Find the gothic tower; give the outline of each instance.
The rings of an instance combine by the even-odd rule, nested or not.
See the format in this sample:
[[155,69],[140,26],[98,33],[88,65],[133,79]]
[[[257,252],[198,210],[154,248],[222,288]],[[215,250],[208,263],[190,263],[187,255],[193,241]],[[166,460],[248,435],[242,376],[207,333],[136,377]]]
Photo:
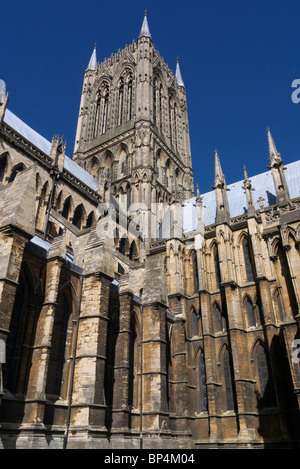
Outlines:
[[145,14],[140,34],[137,40],[101,63],[97,63],[95,47],[85,73],[82,92],[73,159],[81,166],[99,180],[99,191],[103,201],[110,201],[112,194],[121,209],[128,210],[130,206],[134,212],[136,202],[143,217],[150,216],[151,206],[157,206],[158,225],[162,219],[165,208],[175,201],[181,202],[194,194],[187,110],[186,93],[178,62],[175,75],[171,71],[163,59],[155,49],[149,29],[147,18]]

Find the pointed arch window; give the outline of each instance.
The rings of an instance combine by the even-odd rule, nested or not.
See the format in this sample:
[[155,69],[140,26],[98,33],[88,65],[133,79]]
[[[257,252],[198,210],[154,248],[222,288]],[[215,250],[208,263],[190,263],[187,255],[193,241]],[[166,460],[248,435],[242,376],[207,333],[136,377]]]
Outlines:
[[198,265],[196,252],[194,251],[192,256],[193,272],[193,279],[194,293],[196,293],[199,289],[199,284],[198,269]]
[[191,314],[191,337],[198,336],[198,318],[195,310],[192,307]]
[[218,248],[216,244],[215,244],[213,248],[213,257],[216,280],[216,286],[218,290],[220,287],[221,280],[220,265],[219,261]]
[[20,163],[14,167],[10,176],[9,181],[9,182],[13,182],[15,179],[18,173],[26,169],[24,164],[22,163]]
[[62,212],[62,216],[67,219],[69,218],[71,209],[71,197],[68,197],[64,204]]
[[254,314],[253,305],[250,301],[249,298],[247,298],[245,303],[246,307],[247,321],[248,327],[252,327],[255,326],[255,318]]
[[214,306],[215,330],[217,332],[222,332],[223,330],[223,324],[221,311],[218,305],[216,303]]
[[136,262],[138,261],[138,252],[137,248],[136,243],[135,241],[132,241],[130,248],[129,259]]
[[281,293],[279,288],[278,288],[275,293],[275,297],[276,305],[280,321],[283,322],[284,320],[284,311],[282,302],[281,297]]
[[103,83],[97,95],[96,104],[95,122],[94,127],[94,139],[103,134],[107,131],[108,112],[109,94],[109,87],[107,83]]
[[225,406],[227,411],[231,411],[235,408],[234,404],[233,383],[233,376],[231,364],[231,359],[230,354],[228,349],[226,348],[224,352],[223,361],[224,380],[225,394]]
[[118,125],[121,125],[123,122],[123,116],[124,98],[124,79],[125,78],[121,77],[119,82],[118,93]]
[[90,228],[93,224],[95,221],[95,216],[93,211],[91,212],[90,213],[87,218],[86,224],[86,228]]
[[72,224],[78,228],[79,229],[81,229],[82,225],[83,217],[83,211],[84,213],[83,205],[81,204],[78,206],[77,206],[74,212],[73,221],[72,219]]
[[131,120],[132,118],[132,114],[133,96],[133,83],[132,76],[131,72],[128,76],[127,91],[127,121]]
[[276,401],[273,384],[269,370],[269,366],[266,354],[264,347],[260,344],[257,349],[256,356],[258,376],[258,404],[260,408],[265,407],[272,407],[276,405]]
[[208,400],[207,395],[206,380],[205,363],[204,354],[202,351],[199,356],[198,364],[198,368],[199,390],[199,408],[200,412],[207,412],[208,408]]
[[247,282],[254,281],[255,276],[254,275],[254,269],[253,265],[251,248],[250,243],[247,237],[244,237],[242,243],[244,259],[245,266],[245,270]]
[[130,324],[130,331],[129,354],[129,377],[128,402],[128,406],[138,408],[138,364],[139,360],[138,353],[138,342],[137,323],[132,313]]
[[5,155],[1,155],[0,160],[0,182],[3,182],[5,178],[7,167],[7,154],[3,154]]
[[157,91],[158,93],[157,86],[157,79],[158,78],[154,77],[153,88],[153,121],[156,126],[157,122]]

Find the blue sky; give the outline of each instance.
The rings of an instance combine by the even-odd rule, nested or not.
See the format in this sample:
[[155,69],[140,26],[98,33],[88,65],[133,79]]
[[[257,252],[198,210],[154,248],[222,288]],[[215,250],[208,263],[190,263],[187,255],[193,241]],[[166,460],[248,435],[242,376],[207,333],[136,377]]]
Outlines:
[[243,179],[243,163],[247,168],[249,176],[264,172],[268,163],[267,126],[271,129],[276,144],[285,164],[299,159],[300,137],[300,105],[292,102],[292,81],[300,78],[300,0],[272,1],[266,0],[236,1],[170,0],[120,1],[103,2],[91,0],[87,2],[53,0],[49,2],[12,0],[1,6],[0,51],[0,78],[5,81],[10,96],[8,108],[37,131],[50,140],[54,134],[64,135],[67,141],[67,155],[72,155],[84,71],[96,41],[98,62],[109,56],[138,38],[143,19],[144,9],[148,10],[149,27],[156,48],[174,72],[178,55],[187,94],[194,179],[199,185],[201,193],[209,191],[214,179],[214,148],[218,149],[227,184]]

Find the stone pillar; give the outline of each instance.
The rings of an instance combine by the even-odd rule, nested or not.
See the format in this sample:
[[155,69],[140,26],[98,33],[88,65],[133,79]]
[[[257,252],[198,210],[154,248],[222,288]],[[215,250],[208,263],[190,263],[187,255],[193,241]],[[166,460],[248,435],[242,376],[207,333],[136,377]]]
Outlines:
[[111,279],[98,272],[92,275],[88,275],[83,278],[81,309],[79,320],[77,351],[76,351],[70,424],[68,448],[72,450],[72,446],[86,448],[97,448],[109,447],[106,438],[105,416],[106,408],[104,396],[104,382],[106,358],[106,349],[108,314],[109,300],[109,292]]
[[132,293],[128,291],[122,290],[121,285],[119,299],[120,303],[119,326],[118,336],[116,341],[115,352],[114,375],[113,403],[112,428],[111,433],[114,438],[122,437],[122,434],[129,432],[129,414],[130,410],[128,404],[129,376],[130,323],[132,304]]
[[35,340],[32,357],[32,364],[29,377],[24,416],[23,421],[23,427],[24,429],[36,423],[42,423],[44,419],[44,415],[46,399],[46,388],[49,360],[52,340],[56,340],[52,336],[55,314],[61,274],[61,268],[64,261],[66,253],[65,234],[60,237],[57,237],[49,250],[46,269],[45,293],[44,302],[37,323]]
[[167,312],[167,305],[166,288],[164,275],[163,256],[159,255],[148,256],[146,263],[143,290],[143,303],[141,323],[142,323],[142,377],[142,402],[139,403],[142,414],[142,428],[143,432],[142,439],[143,448],[156,446],[161,448],[161,436],[169,435],[169,425],[167,399],[167,366],[166,362],[167,354],[167,329],[167,320],[166,316]]
[[255,382],[249,376],[249,368],[250,358],[248,354],[247,337],[243,330],[240,301],[240,293],[238,288],[234,281],[224,285],[228,317],[230,344],[232,353],[233,373],[236,395],[237,414],[239,425],[238,441],[245,443],[249,443],[258,438],[256,430],[259,425],[257,420],[257,416],[253,415],[253,411],[256,407]]
[[143,349],[142,400],[142,411],[143,433],[145,437],[143,447],[147,449],[148,441],[147,437],[158,436],[168,428],[167,388],[166,351],[166,306],[157,302],[150,304],[143,304],[143,338],[142,345]]

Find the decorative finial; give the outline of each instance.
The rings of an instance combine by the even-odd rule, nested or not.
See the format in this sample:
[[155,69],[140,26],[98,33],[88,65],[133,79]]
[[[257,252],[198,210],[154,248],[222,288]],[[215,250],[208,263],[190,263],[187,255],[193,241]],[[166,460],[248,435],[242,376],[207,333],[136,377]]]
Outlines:
[[145,9],[144,16],[147,16],[147,9]]

